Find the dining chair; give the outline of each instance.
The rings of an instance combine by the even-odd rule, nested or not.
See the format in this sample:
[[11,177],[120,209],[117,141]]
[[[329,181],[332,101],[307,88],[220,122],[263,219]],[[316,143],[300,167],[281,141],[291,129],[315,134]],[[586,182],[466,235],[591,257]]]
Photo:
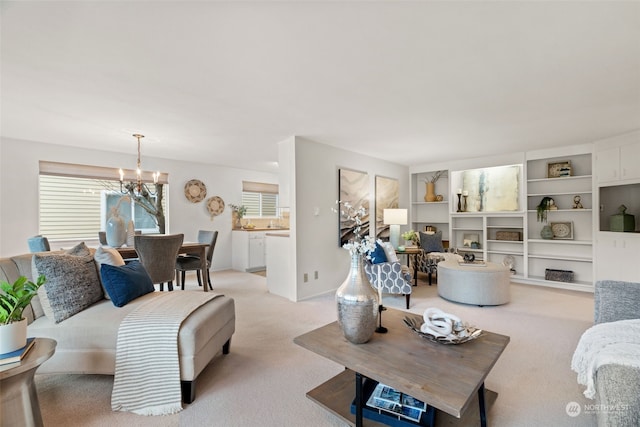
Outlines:
[[49,242],[47,238],[41,235],[39,235],[28,238],[28,244],[30,252],[34,253],[39,252],[43,252],[50,251],[50,246]]
[[106,238],[106,232],[104,231],[99,231],[98,233],[99,241],[101,245],[106,246],[108,245]]
[[[202,286],[201,265],[201,260],[199,256],[188,254],[188,255],[176,257],[176,279],[182,290],[184,290],[185,283],[186,271],[196,271],[199,286]],[[212,263],[212,259],[218,235],[218,231],[199,230],[198,235],[198,243],[206,243],[209,245],[206,252],[207,266],[206,275],[207,273],[207,281],[209,284],[209,289],[213,290],[210,274],[210,270]]]
[[139,256],[140,261],[147,271],[154,284],[159,284],[160,291],[164,290],[164,283],[167,283],[169,292],[173,290],[173,282],[175,275],[175,261],[177,257],[184,238],[184,234],[177,234],[173,235],[134,235],[135,249]]

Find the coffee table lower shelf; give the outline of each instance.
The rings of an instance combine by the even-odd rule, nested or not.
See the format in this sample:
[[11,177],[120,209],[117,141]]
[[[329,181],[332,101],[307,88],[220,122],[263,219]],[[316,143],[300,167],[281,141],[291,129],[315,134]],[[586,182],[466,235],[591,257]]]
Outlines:
[[[339,374],[322,384],[307,393],[307,397],[346,422],[351,426],[355,426],[355,415],[351,414],[351,404],[355,395],[355,372],[346,368],[345,371]],[[474,399],[467,410],[460,419],[454,417],[442,411],[437,411],[435,423],[435,427],[454,426],[476,426],[480,425],[479,407],[476,394]],[[497,398],[498,394],[485,388],[485,402],[487,413]],[[363,422],[365,427],[384,427],[385,424],[364,418]]]

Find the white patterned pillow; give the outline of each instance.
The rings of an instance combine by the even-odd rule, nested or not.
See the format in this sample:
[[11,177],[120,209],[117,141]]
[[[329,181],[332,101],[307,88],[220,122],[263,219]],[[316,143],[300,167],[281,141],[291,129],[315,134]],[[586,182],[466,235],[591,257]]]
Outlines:
[[64,253],[34,254],[33,259],[34,266],[38,273],[46,277],[46,283],[38,291],[45,315],[58,323],[72,316],[104,298],[103,292],[93,257],[88,248],[83,243]]
[[386,255],[388,263],[389,262],[398,262],[399,260],[398,258],[395,250],[390,242],[384,242],[383,241],[382,246]]

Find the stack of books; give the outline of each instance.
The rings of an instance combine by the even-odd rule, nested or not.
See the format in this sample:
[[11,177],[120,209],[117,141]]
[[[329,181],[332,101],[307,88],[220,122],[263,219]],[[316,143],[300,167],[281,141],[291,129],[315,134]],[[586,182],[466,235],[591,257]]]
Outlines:
[[0,365],[5,365],[17,363],[21,362],[21,361],[32,347],[36,339],[32,337],[27,339],[27,344],[23,347],[17,350],[8,353],[0,354]]
[[[398,391],[384,384],[367,379],[363,385],[365,398],[368,396],[366,403],[363,407],[363,417],[371,419],[392,426],[402,427],[417,426],[429,426],[433,424],[435,409],[423,402],[407,394]],[[351,406],[351,413],[355,414],[355,400]]]

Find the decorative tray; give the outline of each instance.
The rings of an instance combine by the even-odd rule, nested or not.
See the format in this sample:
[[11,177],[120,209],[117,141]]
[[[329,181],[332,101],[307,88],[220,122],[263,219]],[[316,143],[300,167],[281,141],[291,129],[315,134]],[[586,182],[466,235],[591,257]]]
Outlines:
[[407,316],[403,320],[406,326],[420,336],[430,341],[448,345],[455,345],[464,343],[475,339],[482,335],[483,330],[464,324],[453,333],[445,337],[437,337],[434,335],[422,332],[420,328],[421,324],[420,325],[416,319]]

